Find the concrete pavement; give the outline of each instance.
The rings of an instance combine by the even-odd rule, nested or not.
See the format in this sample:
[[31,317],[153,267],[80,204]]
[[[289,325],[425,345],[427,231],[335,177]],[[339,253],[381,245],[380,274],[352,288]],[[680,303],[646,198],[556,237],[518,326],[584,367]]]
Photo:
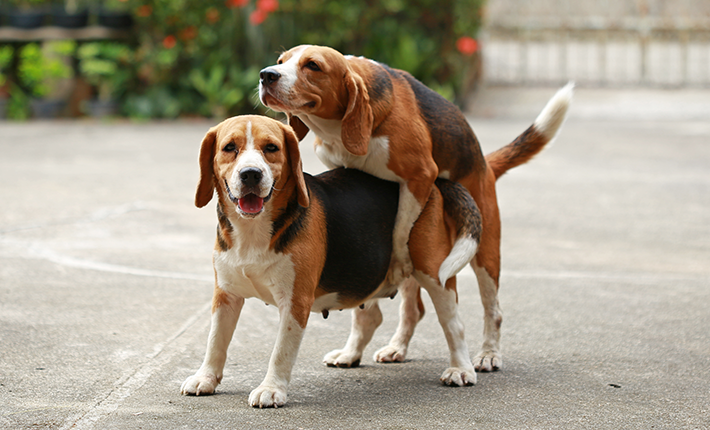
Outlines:
[[[710,429],[710,92],[580,90],[556,144],[529,164],[515,169],[499,180],[499,200],[503,221],[503,271],[501,283],[503,371],[480,375],[476,387],[454,388],[441,386],[437,379],[448,364],[447,346],[429,301],[404,364],[378,365],[370,357],[395,331],[399,299],[383,302],[386,320],[376,334],[359,369],[330,369],[320,363],[324,354],[343,345],[349,330],[349,311],[331,313],[328,321],[313,313],[295,368],[287,407],[276,410],[254,410],[247,405],[248,394],[263,378],[276,333],[277,311],[253,299],[247,302],[230,349],[223,382],[213,397],[186,397],[179,394],[180,383],[200,366],[206,342],[212,284],[211,254],[215,224],[214,203],[199,211],[192,205],[199,143],[212,122],[131,123],[58,122],[0,123],[0,429],[192,429],[273,428],[277,429],[596,428]],[[487,152],[508,142],[525,129],[555,90],[485,89],[471,106],[471,121]],[[481,345],[482,311],[474,276],[468,268],[460,277],[460,302],[472,356]],[[322,170],[308,143],[301,145],[307,172]]]

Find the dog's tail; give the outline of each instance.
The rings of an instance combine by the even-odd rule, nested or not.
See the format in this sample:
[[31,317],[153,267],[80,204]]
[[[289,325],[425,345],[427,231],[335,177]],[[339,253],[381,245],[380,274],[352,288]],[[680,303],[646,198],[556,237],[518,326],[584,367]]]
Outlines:
[[511,143],[487,155],[486,159],[497,179],[509,170],[527,162],[542,150],[547,144],[553,140],[564,121],[573,96],[574,84],[570,82],[558,91],[549,101],[532,125]]
[[474,200],[463,185],[441,178],[437,178],[435,183],[443,198],[444,210],[454,222],[456,229],[456,238],[452,250],[440,266],[438,275],[440,283],[443,287],[447,280],[454,276],[470,262],[476,254],[481,234],[481,214]]

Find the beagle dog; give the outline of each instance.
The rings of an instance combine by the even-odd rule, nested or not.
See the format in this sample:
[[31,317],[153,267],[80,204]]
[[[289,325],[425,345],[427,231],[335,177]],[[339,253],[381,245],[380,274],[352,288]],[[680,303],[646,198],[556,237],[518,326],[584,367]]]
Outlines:
[[[551,99],[532,125],[511,143],[485,156],[467,120],[457,107],[424,85],[406,72],[363,57],[345,56],[329,47],[302,45],[281,53],[276,65],[263,69],[260,74],[259,96],[262,103],[273,110],[286,113],[300,140],[311,130],[316,134],[315,151],[322,162],[331,169],[340,166],[360,169],[375,176],[400,183],[400,195],[394,234],[394,251],[392,281],[397,283],[408,271],[406,245],[410,229],[421,213],[436,177],[461,183],[470,192],[482,213],[483,231],[478,253],[471,264],[477,277],[484,310],[484,339],[482,351],[473,359],[476,370],[491,371],[501,369],[500,330],[502,315],[498,301],[500,265],[500,220],[495,188],[496,180],[508,170],[526,162],[543,149],[555,136],[563,122],[573,93],[573,84],[566,85]],[[399,328],[389,345],[375,353],[375,359],[382,362],[403,361],[409,341],[423,310],[416,282],[406,281],[399,290],[416,289],[404,294]]]
[[[202,141],[199,158],[200,178],[195,197],[196,207],[203,207],[212,199],[216,189],[218,226],[213,261],[216,281],[213,297],[211,327],[204,362],[195,375],[186,379],[181,387],[182,394],[211,394],[222,379],[227,350],[245,299],[253,296],[278,307],[280,321],[277,338],[264,381],[249,395],[249,404],[256,407],[276,407],[285,405],[289,380],[310,312],[322,313],[326,318],[330,309],[356,308],[352,323],[356,327],[346,348],[325,358],[326,364],[335,365],[354,365],[382,319],[376,299],[393,296],[398,290],[385,280],[391,259],[392,237],[398,205],[398,185],[354,169],[339,168],[314,177],[302,172],[297,137],[289,126],[264,116],[241,116],[228,119],[209,130]],[[444,179],[436,181],[412,230],[408,248],[414,268],[413,275],[432,297],[450,349],[450,365],[440,378],[445,385],[474,385],[476,375],[470,359],[457,309],[456,274],[475,255],[481,232],[480,214],[474,200],[461,185]]]

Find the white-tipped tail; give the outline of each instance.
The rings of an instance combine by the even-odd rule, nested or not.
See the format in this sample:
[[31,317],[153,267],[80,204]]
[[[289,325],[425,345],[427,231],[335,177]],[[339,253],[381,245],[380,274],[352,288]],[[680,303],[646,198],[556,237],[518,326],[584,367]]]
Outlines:
[[534,123],[535,129],[550,140],[554,138],[566,118],[566,114],[572,100],[574,91],[574,83],[570,82],[559,90],[548,102],[536,119]]
[[464,237],[456,240],[456,241],[451,251],[440,267],[438,275],[441,285],[444,286],[447,280],[454,276],[468,264],[472,260],[476,253],[478,248],[478,242],[470,237]]

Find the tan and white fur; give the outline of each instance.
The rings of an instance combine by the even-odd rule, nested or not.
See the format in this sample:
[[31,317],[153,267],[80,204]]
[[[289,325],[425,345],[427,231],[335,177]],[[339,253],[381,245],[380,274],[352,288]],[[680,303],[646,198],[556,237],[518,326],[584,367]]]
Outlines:
[[[495,187],[497,178],[511,168],[526,162],[543,149],[555,136],[563,122],[573,93],[573,85],[567,85],[552,98],[533,124],[512,143],[486,156],[464,116],[456,107],[405,72],[363,57],[346,56],[329,47],[301,45],[282,53],[276,64],[262,70],[259,89],[261,102],[273,110],[286,113],[300,139],[311,130],[316,134],[315,152],[324,164],[331,168],[339,166],[361,169],[373,175],[400,183],[400,197],[394,239],[394,260],[399,264],[394,274],[406,276],[408,267],[405,254],[408,231],[418,216],[431,184],[438,178],[446,178],[464,185],[476,201],[483,218],[483,232],[478,252],[471,264],[477,276],[484,312],[484,338],[482,351],[473,359],[476,370],[489,371],[501,369],[500,330],[502,315],[498,301],[500,266],[500,220]],[[382,362],[403,361],[416,324],[424,311],[415,282],[404,282],[401,288],[403,298],[399,328],[389,345],[375,353],[375,359]],[[390,281],[397,282],[402,276],[393,276]]]
[[[211,327],[204,361],[195,375],[188,377],[181,386],[181,393],[196,395],[212,394],[222,379],[227,350],[246,298],[255,297],[278,308],[280,320],[277,338],[264,381],[249,395],[249,404],[256,407],[279,407],[287,402],[287,389],[298,350],[311,312],[328,314],[328,310],[359,307],[355,315],[365,322],[351,340],[352,347],[344,352],[351,366],[381,320],[377,300],[397,292],[386,280],[392,250],[392,237],[397,209],[397,186],[354,169],[338,169],[313,177],[302,172],[297,137],[289,126],[263,116],[242,116],[228,119],[209,130],[202,142],[200,152],[200,178],[194,204],[203,208],[217,194],[218,229],[213,258],[215,274]],[[413,276],[431,295],[449,346],[451,363],[440,378],[447,385],[473,385],[476,381],[458,312],[455,273],[446,274],[452,268],[441,269],[450,254],[467,261],[474,257],[480,237],[480,215],[473,200],[462,186],[440,179],[432,189],[420,216],[413,227],[408,248],[413,264]],[[329,364],[340,365],[335,356]]]

